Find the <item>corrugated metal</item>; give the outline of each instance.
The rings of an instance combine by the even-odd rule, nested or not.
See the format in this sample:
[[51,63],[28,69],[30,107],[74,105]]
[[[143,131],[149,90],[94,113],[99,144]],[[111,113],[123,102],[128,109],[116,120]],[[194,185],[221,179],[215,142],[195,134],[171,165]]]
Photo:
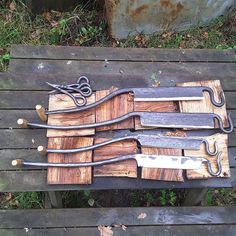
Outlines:
[[106,6],[110,35],[115,38],[125,38],[130,34],[144,33],[147,34],[172,30],[181,31],[198,24],[207,22],[223,14],[234,4],[234,0],[162,0],[106,0]]

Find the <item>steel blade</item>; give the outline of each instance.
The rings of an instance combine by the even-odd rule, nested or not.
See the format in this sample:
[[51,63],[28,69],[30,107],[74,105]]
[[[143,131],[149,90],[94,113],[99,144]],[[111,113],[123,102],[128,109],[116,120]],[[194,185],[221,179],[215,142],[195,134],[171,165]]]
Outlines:
[[139,142],[141,146],[151,147],[168,148],[176,148],[190,150],[199,150],[203,140],[198,138],[181,137],[177,137],[169,136],[171,137],[159,135],[137,135],[137,139]]
[[140,112],[139,115],[140,115],[141,125],[144,126],[153,127],[174,128],[179,128],[206,129],[213,129],[214,127],[214,114],[210,113],[167,113],[147,112]]
[[159,168],[178,169],[199,169],[203,161],[203,159],[198,157],[194,157],[176,156],[169,156],[155,155],[137,154],[136,153],[135,158],[139,167],[155,168]]
[[134,94],[134,101],[169,101],[194,100],[202,100],[203,96],[202,87],[160,87],[156,88],[134,88],[132,89]]

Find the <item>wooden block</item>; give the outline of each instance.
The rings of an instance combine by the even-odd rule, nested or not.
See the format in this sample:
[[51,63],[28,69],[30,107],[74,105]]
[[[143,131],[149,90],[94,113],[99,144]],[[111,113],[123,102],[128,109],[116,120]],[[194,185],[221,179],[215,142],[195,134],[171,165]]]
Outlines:
[[[211,103],[209,94],[208,92],[204,92],[204,99],[200,101],[180,101],[179,104],[181,113],[182,112],[187,112],[208,113],[213,113],[217,114],[221,117],[223,121],[224,127],[228,126],[227,118],[226,105],[223,106],[218,108]],[[176,84],[179,86],[206,86],[211,88],[214,92],[214,96],[218,102],[219,100],[219,95],[222,90],[222,88],[219,80],[211,80],[209,81],[189,82]],[[218,123],[216,121],[215,127],[217,128],[218,127]]]
[[[47,175],[47,183],[50,184],[92,184],[92,167],[81,167],[79,168],[48,168]],[[88,146],[93,144],[93,138],[83,137],[61,137],[57,138],[48,138],[48,148],[59,149],[66,149],[80,147]],[[79,162],[92,162],[92,151],[83,152],[72,154],[60,154],[52,153],[48,154],[48,162],[62,163]]]
[[[62,125],[66,126],[73,125],[80,125],[84,124],[95,123],[95,109],[90,109],[88,110],[79,112],[71,113],[54,114],[48,115],[48,124],[51,125]],[[74,103],[71,98],[66,95],[62,94],[58,94],[54,95],[50,95],[49,98],[49,110],[53,110],[64,109],[73,108],[75,107]],[[82,136],[91,135],[95,133],[95,129],[91,129],[71,130],[58,130],[48,129],[47,132],[47,137],[55,137],[76,136]],[[93,95],[86,99],[88,104],[96,102],[95,101],[95,96],[93,93]]]
[[[228,156],[228,147],[227,149],[228,141],[228,135],[226,134],[217,134],[208,137],[204,137],[210,144],[211,151],[213,148],[213,144],[216,140],[218,147],[219,151],[222,151],[222,157],[221,161],[222,165],[222,174],[218,177],[230,177],[230,172]],[[211,161],[212,164],[215,172],[217,169],[216,160],[217,160],[216,156],[210,156],[206,153],[204,145],[202,145],[200,151],[198,150],[185,150],[184,153],[185,156],[191,156],[202,157],[206,158]],[[210,178],[215,177],[210,175],[207,169],[207,165],[203,164],[201,168],[197,170],[187,170],[187,178],[190,179],[195,179]]]
[[[134,110],[137,111],[157,112],[178,112],[178,108],[177,103],[173,102],[134,102]],[[140,118],[135,117],[135,130],[146,129],[150,129],[147,127],[143,127],[140,122]]]
[[[133,96],[129,94],[124,94],[117,96],[101,105],[96,108],[96,123],[100,122],[113,119],[133,111]],[[108,126],[100,127],[95,130],[99,131],[106,130],[129,129],[133,129],[134,128],[134,124],[133,117],[122,122],[112,125]],[[109,90],[96,91],[96,102],[110,93],[116,90],[117,89],[112,88]]]
[[[135,141],[121,141],[123,142],[118,142],[101,147],[94,150],[94,161],[104,160],[119,156],[137,153],[137,142]],[[112,164],[102,166],[94,167],[94,176],[118,176],[133,177],[137,177],[137,164],[135,160],[129,160],[125,161]],[[109,139],[101,138],[95,138],[95,143],[99,143],[107,140]]]

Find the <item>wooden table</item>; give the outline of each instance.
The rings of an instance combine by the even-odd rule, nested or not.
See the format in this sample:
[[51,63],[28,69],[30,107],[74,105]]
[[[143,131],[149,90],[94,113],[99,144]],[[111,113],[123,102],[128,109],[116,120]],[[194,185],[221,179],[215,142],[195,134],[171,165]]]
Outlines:
[[47,161],[38,155],[36,149],[37,145],[47,145],[46,131],[39,129],[18,129],[16,122],[17,118],[24,117],[32,121],[38,121],[34,106],[39,103],[47,108],[49,87],[44,82],[61,83],[66,81],[73,82],[81,75],[89,76],[93,90],[109,89],[112,85],[119,88],[130,87],[147,87],[157,83],[161,86],[173,86],[177,83],[191,81],[211,80],[220,79],[225,93],[228,111],[230,112],[236,125],[236,75],[235,56],[233,50],[194,50],[188,49],[184,50],[172,49],[141,49],[107,48],[62,47],[46,46],[32,46],[16,45],[11,48],[11,59],[8,72],[0,74],[0,147],[0,191],[4,192],[11,191],[46,191],[92,189],[135,189],[154,188],[158,189],[165,188],[200,188],[229,187],[236,186],[236,162],[234,158],[236,153],[236,137],[235,132],[229,135],[229,154],[231,170],[231,178],[214,178],[206,180],[187,180],[183,182],[170,182],[111,177],[95,177],[92,185],[46,185],[46,170],[41,170],[36,168],[16,169],[11,166],[11,160],[20,157],[32,161]]

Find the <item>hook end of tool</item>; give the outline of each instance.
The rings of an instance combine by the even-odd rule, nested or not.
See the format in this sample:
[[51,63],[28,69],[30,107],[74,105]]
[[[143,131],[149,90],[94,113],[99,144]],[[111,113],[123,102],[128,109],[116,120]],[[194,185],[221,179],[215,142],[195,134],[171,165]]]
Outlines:
[[14,159],[16,160],[12,160],[11,165],[15,167],[21,166],[23,164],[23,160],[21,159]]
[[41,156],[46,156],[47,152],[47,149],[43,146],[39,146],[38,145],[37,150]]
[[21,118],[17,120],[17,124],[18,124],[20,128],[27,128],[28,127],[28,123],[27,120]]

